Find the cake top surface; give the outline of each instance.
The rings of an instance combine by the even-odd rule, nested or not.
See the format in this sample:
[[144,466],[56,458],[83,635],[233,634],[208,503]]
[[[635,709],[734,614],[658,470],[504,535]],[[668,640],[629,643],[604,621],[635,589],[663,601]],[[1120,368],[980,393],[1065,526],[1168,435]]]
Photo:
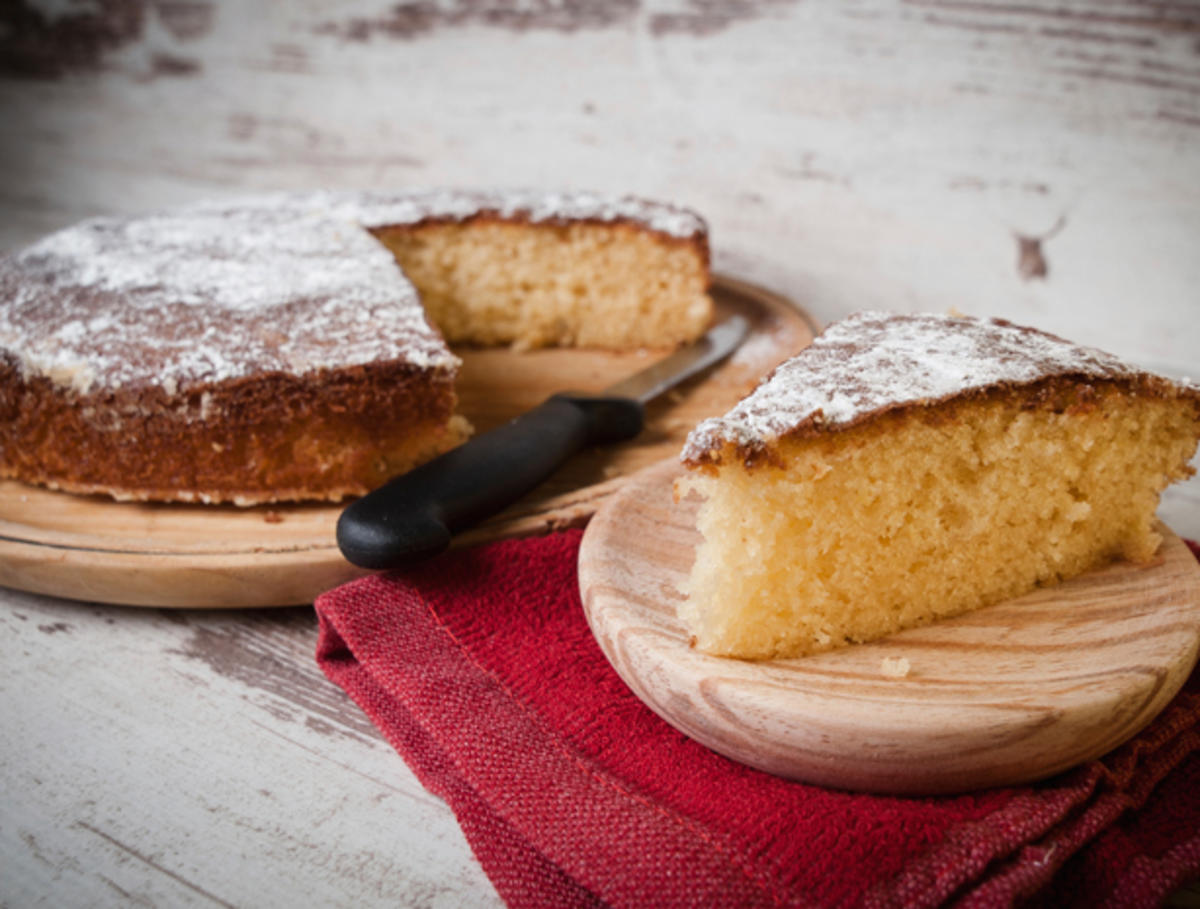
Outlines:
[[386,250],[364,230],[336,219],[263,209],[220,212],[190,211],[160,213],[132,219],[95,218],[55,233],[0,261],[0,346],[16,356],[25,375],[41,375],[84,392],[93,388],[156,385],[172,390],[194,382],[218,382],[268,370],[302,374],[326,368],[401,358],[425,368],[457,362],[426,318],[415,291]]
[[23,250],[0,259],[0,352],[15,356],[22,374],[47,377],[82,392],[100,388],[159,386],[169,391],[266,372],[305,374],[325,369],[400,359],[422,368],[452,367],[458,363],[427,319],[416,293],[389,252],[369,233],[369,229],[447,218],[462,219],[484,211],[535,222],[566,219],[633,220],[656,231],[684,238],[704,229],[703,221],[688,211],[648,201],[583,193],[431,191],[404,193],[319,192],[212,201],[135,218],[94,218],[50,235]]
[[1055,376],[1076,376],[1093,379],[1125,379],[1149,375],[1100,350],[1083,347],[1038,330],[1003,321],[951,315],[860,312],[831,325],[809,347],[776,368],[761,384],[723,416],[702,421],[690,434],[681,456],[686,463],[700,463],[729,443],[746,452],[761,451],[784,437],[807,428],[837,429],[847,427],[873,415],[904,406],[935,403],[965,392],[1027,384]]
[[656,232],[682,239],[704,234],[707,229],[702,217],[687,209],[632,196],[585,192],[550,192],[518,189],[498,190],[431,189],[405,192],[334,191],[273,194],[226,202],[219,199],[195,205],[199,210],[222,211],[256,207],[314,213],[361,225],[369,229],[415,224],[428,220],[464,220],[482,213],[492,213],[499,217],[536,223],[585,220],[605,222],[630,221]]

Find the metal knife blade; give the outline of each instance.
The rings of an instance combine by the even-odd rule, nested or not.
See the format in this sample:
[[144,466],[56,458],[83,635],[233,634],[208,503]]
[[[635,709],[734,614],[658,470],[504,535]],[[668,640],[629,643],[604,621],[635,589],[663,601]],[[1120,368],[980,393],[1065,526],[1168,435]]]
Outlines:
[[628,397],[645,404],[725,358],[740,345],[749,329],[749,322],[741,315],[733,315],[711,329],[694,343],[684,347],[647,368],[608,387],[603,394],[618,397]]
[[347,560],[361,567],[373,569],[399,568],[436,555],[448,546],[453,536],[495,513],[537,486],[570,456],[586,446],[621,441],[637,436],[644,426],[644,404],[728,356],[743,341],[749,326],[745,318],[734,314],[697,341],[645,369],[613,385],[598,395],[567,393],[553,395],[541,405],[399,477],[349,505],[339,517],[336,541]]

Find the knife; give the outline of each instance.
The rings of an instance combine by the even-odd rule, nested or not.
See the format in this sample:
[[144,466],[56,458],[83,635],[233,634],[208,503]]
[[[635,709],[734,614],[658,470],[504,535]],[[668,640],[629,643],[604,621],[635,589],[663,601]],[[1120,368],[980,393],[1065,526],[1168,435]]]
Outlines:
[[624,441],[638,435],[644,426],[644,405],[673,387],[725,358],[740,344],[748,330],[748,320],[738,314],[725,319],[694,343],[595,395],[569,392],[555,394],[537,407],[396,478],[349,505],[339,517],[336,535],[339,548],[349,562],[367,569],[399,568],[431,557],[447,549],[454,534],[473,526],[536,487],[569,457],[586,446]]

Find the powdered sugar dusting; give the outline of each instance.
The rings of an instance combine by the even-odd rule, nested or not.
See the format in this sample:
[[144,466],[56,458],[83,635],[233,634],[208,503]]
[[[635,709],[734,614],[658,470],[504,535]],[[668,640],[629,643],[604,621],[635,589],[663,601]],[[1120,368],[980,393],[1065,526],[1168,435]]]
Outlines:
[[427,220],[465,220],[481,213],[490,213],[502,218],[527,220],[534,223],[581,220],[608,222],[628,220],[654,231],[682,239],[705,234],[707,230],[704,220],[690,210],[635,197],[585,192],[550,192],[526,190],[500,190],[472,191],[452,189],[433,189],[396,193],[318,191],[310,193],[277,194],[225,203],[219,201],[198,203],[197,210],[220,211],[251,206],[315,213],[372,228],[415,224]]
[[929,314],[901,315],[864,311],[832,325],[812,345],[778,368],[753,392],[722,417],[702,421],[690,435],[681,454],[684,461],[697,462],[728,443],[747,450],[760,450],[806,424],[835,428],[855,423],[867,415],[901,406],[937,401],[959,393],[1002,385],[1029,383],[1055,374],[1114,379],[1140,374],[1113,356],[1031,329],[1001,321]]
[[691,211],[631,197],[584,193],[427,191],[402,193],[317,192],[214,201],[134,219],[93,219],[47,237],[19,253],[0,259],[0,348],[12,352],[25,376],[43,376],[83,393],[95,386],[160,386],[172,394],[188,386],[274,371],[301,374],[349,365],[400,359],[422,368],[453,368],[458,362],[428,322],[415,291],[389,253],[368,230],[436,219],[466,219],[483,212],[536,223],[582,219],[610,222],[626,219],[672,237],[688,238],[707,232],[703,221]]
[[92,219],[52,235],[0,262],[0,346],[15,352],[25,375],[42,375],[83,392],[98,382],[111,386],[157,385],[173,392],[194,382],[216,382],[267,370],[303,374],[322,369],[401,358],[421,367],[450,367],[458,363],[425,317],[414,290],[387,251],[361,228],[335,218],[262,208],[233,211],[162,213],[135,219]]

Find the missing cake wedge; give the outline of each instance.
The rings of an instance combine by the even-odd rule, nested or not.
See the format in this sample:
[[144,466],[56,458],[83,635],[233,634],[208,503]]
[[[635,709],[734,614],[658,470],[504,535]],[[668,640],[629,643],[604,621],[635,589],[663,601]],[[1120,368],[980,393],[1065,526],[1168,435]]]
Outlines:
[[1120,559],[1149,561],[1161,540],[1153,526],[1159,495],[1170,482],[1187,477],[1200,434],[1200,386],[1143,372],[1099,351],[1005,321],[925,314],[903,315],[867,312],[833,324],[814,344],[778,368],[725,416],[704,421],[690,434],[681,457],[689,472],[677,483],[677,495],[700,494],[698,525],[703,537],[679,614],[696,648],[714,655],[756,659],[801,656],[887,635],[1008,599]]

